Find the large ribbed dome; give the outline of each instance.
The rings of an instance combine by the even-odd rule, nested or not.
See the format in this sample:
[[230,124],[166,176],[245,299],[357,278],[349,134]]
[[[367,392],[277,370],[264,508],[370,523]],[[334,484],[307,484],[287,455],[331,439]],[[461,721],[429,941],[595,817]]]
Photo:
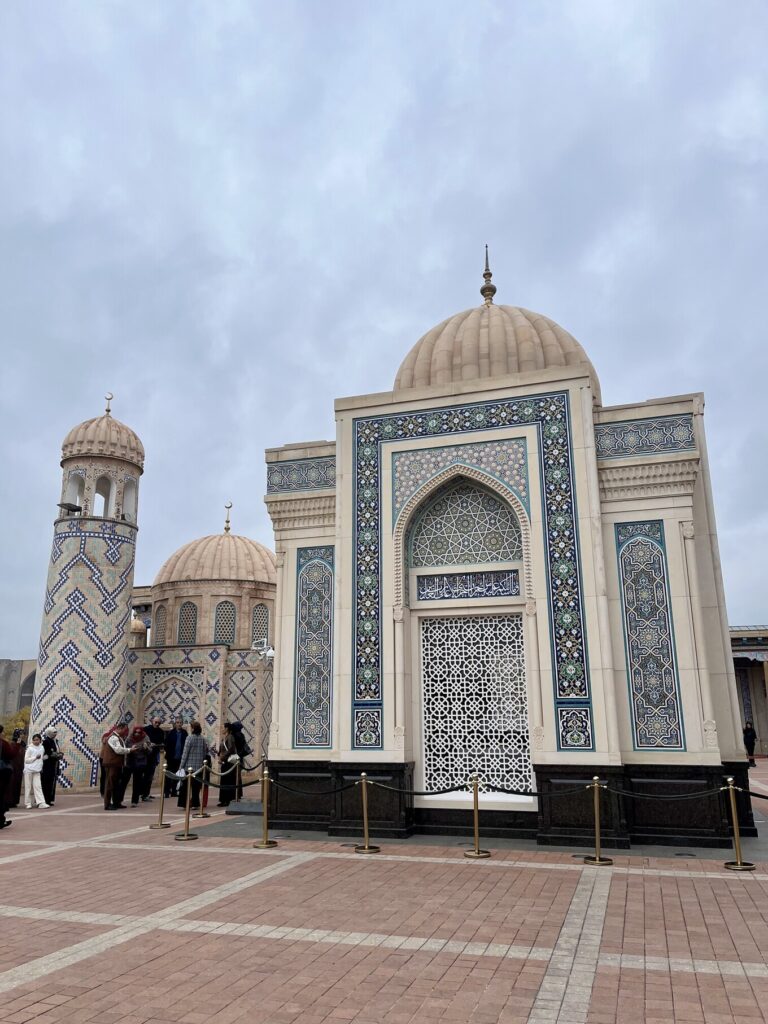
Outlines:
[[100,456],[121,459],[131,463],[143,470],[145,454],[142,442],[133,430],[115,418],[107,411],[101,416],[81,423],[70,430],[62,445],[62,461],[69,458],[84,456]]
[[154,581],[154,586],[168,583],[186,581],[233,581],[274,584],[276,580],[275,554],[254,540],[226,532],[201,538],[183,545],[165,562]]
[[452,316],[432,328],[413,347],[401,365],[394,384],[394,390],[450,384],[458,382],[492,380],[499,377],[556,367],[584,366],[592,379],[596,397],[600,401],[600,390],[598,377],[582,346],[565,330],[546,316],[518,307],[487,303]]

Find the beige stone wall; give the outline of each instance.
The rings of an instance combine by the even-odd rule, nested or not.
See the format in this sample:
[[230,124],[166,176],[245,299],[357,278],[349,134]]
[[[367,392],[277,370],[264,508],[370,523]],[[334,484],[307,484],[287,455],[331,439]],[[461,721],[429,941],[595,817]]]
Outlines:
[[178,639],[179,611],[185,601],[192,601],[197,606],[197,644],[212,644],[214,640],[216,606],[221,601],[231,601],[236,607],[236,640],[234,647],[248,649],[251,645],[253,608],[260,604],[266,605],[269,613],[270,642],[274,632],[274,607],[276,587],[272,584],[222,581],[181,581],[152,587],[153,622],[160,607],[166,607],[166,646],[177,645]]

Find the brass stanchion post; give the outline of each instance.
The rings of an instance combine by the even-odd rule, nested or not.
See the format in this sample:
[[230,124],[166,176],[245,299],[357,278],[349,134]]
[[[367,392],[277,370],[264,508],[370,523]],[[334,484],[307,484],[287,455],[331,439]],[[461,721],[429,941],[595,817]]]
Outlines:
[[202,773],[200,795],[200,806],[197,812],[192,816],[195,818],[208,818],[212,815],[206,810],[207,789],[210,772],[208,764],[204,763],[202,767]]
[[277,841],[269,839],[268,828],[268,814],[269,786],[270,780],[268,768],[265,765],[262,777],[262,798],[263,820],[263,835],[261,840],[254,844],[254,848],[264,849],[278,846]]
[[174,838],[178,841],[188,841],[195,840],[199,837],[194,833],[190,833],[189,829],[191,800],[191,786],[193,771],[190,767],[187,770],[187,784],[185,808],[185,813],[184,832],[175,834]]
[[595,776],[592,781],[591,786],[587,787],[593,789],[593,799],[595,842],[595,851],[594,855],[588,855],[584,857],[584,863],[588,864],[601,866],[613,864],[613,859],[601,856],[601,833],[600,810],[600,788],[607,788],[601,785],[599,777]]
[[466,858],[477,859],[483,859],[491,857],[490,851],[480,849],[479,830],[479,780],[477,774],[472,777],[473,807],[473,816],[474,846],[472,851],[468,850],[463,853]]
[[369,843],[368,801],[367,793],[368,782],[367,774],[363,772],[358,783],[361,787],[364,845],[355,845],[354,852],[360,854],[374,854],[380,852],[380,847]]
[[166,777],[167,763],[163,762],[161,769],[161,773],[160,777],[161,787],[158,822],[148,825],[149,829],[161,829],[170,828],[170,823],[163,823],[164,803],[164,794]]
[[735,871],[751,871],[755,870],[755,865],[742,859],[741,839],[738,818],[738,813],[736,799],[736,789],[734,785],[734,778],[729,776],[726,781],[729,795],[733,832],[733,840],[736,857],[736,861],[724,862],[724,868]]

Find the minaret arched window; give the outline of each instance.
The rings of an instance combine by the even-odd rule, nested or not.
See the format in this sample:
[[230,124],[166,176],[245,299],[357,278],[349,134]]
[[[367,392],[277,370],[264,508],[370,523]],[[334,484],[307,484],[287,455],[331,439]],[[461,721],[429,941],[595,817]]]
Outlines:
[[155,647],[165,646],[166,642],[167,616],[167,609],[165,605],[161,605],[154,614],[151,629],[151,645]]
[[184,646],[196,645],[197,614],[197,607],[192,601],[185,601],[181,606],[179,613],[178,628],[178,644]]
[[137,519],[137,484],[135,480],[129,477],[125,480],[123,496],[123,516],[127,521],[135,523]]
[[252,636],[251,641],[253,645],[259,642],[267,642],[269,639],[269,612],[267,606],[263,604],[258,604],[253,608],[252,617]]
[[236,612],[235,605],[230,601],[222,601],[217,604],[215,612],[215,621],[213,642],[216,644],[225,644],[231,646],[235,644],[236,630]]
[[70,504],[77,505],[82,508],[84,495],[85,483],[85,479],[83,473],[79,472],[71,472],[68,477],[65,496],[65,501]]
[[94,494],[93,511],[94,517],[111,518],[113,514],[113,483],[109,476],[102,476],[97,479]]

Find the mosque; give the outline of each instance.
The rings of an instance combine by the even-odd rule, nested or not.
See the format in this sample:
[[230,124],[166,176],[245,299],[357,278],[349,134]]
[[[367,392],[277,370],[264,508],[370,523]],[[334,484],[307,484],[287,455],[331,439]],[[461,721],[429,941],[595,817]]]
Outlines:
[[[655,801],[721,785],[725,774],[747,783],[741,716],[727,623],[700,393],[604,406],[597,373],[580,343],[547,316],[494,302],[496,290],[486,256],[480,305],[449,317],[427,332],[406,354],[390,391],[336,400],[336,440],[293,443],[266,450],[267,506],[273,524],[275,551],[231,532],[229,514],[222,533],[186,543],[165,562],[151,587],[134,588],[133,573],[144,449],[137,435],[107,411],[71,430],[63,442],[61,510],[55,522],[33,702],[34,728],[57,724],[66,758],[65,785],[95,785],[100,733],[117,718],[198,717],[212,742],[226,719],[241,719],[255,754],[267,757],[273,778],[290,788],[273,790],[273,818],[279,826],[348,834],[360,826],[360,792],[343,786],[365,773],[388,787],[371,791],[372,828],[378,836],[465,832],[472,810],[466,781],[476,772],[490,789],[480,796],[486,833],[525,836],[546,844],[581,841],[591,828],[591,794],[564,795],[596,774],[624,793],[605,794],[603,824],[607,840],[619,848],[642,842],[726,844],[730,829],[724,797]],[[739,810],[743,831],[756,834],[746,797]]]

